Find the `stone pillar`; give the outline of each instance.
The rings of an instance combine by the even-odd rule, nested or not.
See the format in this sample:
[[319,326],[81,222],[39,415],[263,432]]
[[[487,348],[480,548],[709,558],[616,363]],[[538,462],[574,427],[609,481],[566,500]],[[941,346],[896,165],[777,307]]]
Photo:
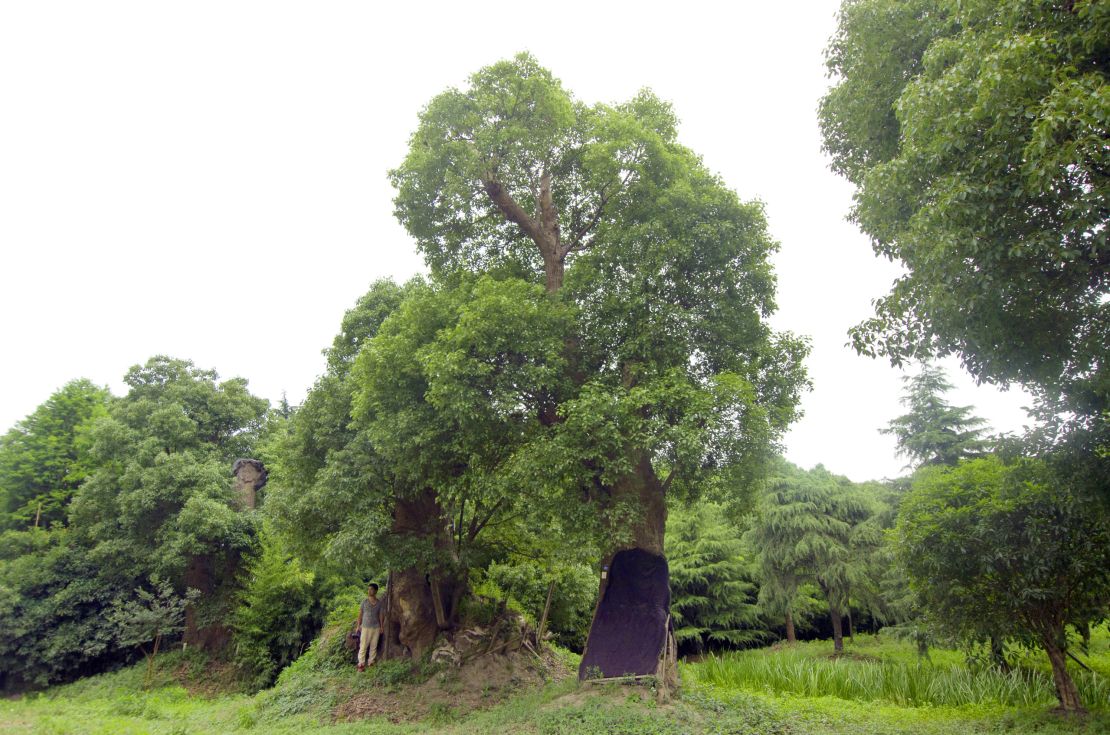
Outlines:
[[238,459],[234,462],[232,470],[235,478],[234,487],[242,509],[254,509],[256,505],[256,492],[265,485],[268,474],[262,462],[254,459]]

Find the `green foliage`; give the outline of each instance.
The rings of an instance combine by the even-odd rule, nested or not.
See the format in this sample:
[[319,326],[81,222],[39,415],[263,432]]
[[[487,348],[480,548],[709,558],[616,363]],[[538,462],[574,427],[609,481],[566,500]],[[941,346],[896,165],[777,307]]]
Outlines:
[[752,563],[738,529],[728,523],[720,507],[704,503],[687,508],[675,508],[669,512],[667,533],[671,588],[671,612],[680,651],[700,652],[704,650],[748,646],[769,636],[757,605],[758,585]]
[[[1055,701],[1052,675],[1041,671],[1015,670],[1006,674],[990,667],[975,671],[961,665],[923,665],[914,661],[887,660],[866,655],[826,658],[803,646],[775,651],[748,651],[712,656],[691,671],[700,683],[731,689],[763,690],[804,697],[835,697],[846,700],[891,702],[904,707],[961,707],[969,705],[997,705],[1026,708],[1051,706]],[[1110,685],[1105,678],[1093,674],[1079,677],[1079,686],[1087,702],[1110,702]]]
[[64,522],[68,503],[90,470],[87,449],[89,424],[106,415],[110,396],[107,390],[96,386],[86,380],[76,380],[67,384],[0,438],[0,530],[7,528],[25,528],[36,524],[43,528]]
[[[335,722],[333,707],[353,692],[374,695],[385,691],[348,673],[341,675],[313,673],[301,667],[309,652],[281,674],[286,686],[248,698],[241,696],[192,697],[168,675],[183,665],[179,652],[159,657],[159,688],[143,689],[141,668],[134,667],[49,690],[43,695],[0,701],[0,719],[11,731],[78,734],[105,733],[232,732],[242,730],[294,735],[328,735],[353,732],[387,735],[488,735],[508,733],[561,732],[585,733],[646,732],[736,735],[743,733],[835,735],[882,733],[913,735],[960,735],[970,732],[1005,732],[1017,735],[1071,735],[1106,731],[1110,710],[1102,709],[1084,718],[1064,718],[1043,708],[1052,695],[1040,674],[1029,680],[1041,687],[1031,700],[1040,703],[1027,707],[997,704],[990,698],[1005,692],[999,683],[1007,678],[992,674],[995,684],[969,679],[945,679],[945,672],[960,666],[957,652],[937,651],[935,673],[913,671],[909,676],[935,681],[939,697],[954,695],[954,689],[942,686],[946,681],[976,687],[968,692],[985,704],[903,706],[875,697],[877,690],[857,691],[859,699],[797,694],[792,688],[805,682],[806,670],[796,671],[796,682],[770,687],[748,677],[718,685],[701,676],[714,662],[682,665],[683,695],[668,705],[656,704],[647,690],[634,687],[579,687],[571,680],[520,693],[465,715],[441,711],[442,720],[393,723],[381,716],[354,722]],[[912,648],[860,635],[850,650],[859,657],[839,657],[833,670],[841,681],[828,683],[824,690],[848,692],[857,670],[915,663]],[[753,651],[725,656],[722,663],[753,657],[792,659],[803,652],[824,672],[828,648],[814,643],[766,652]],[[1099,656],[1106,657],[1104,633],[1095,638]],[[880,686],[883,679],[862,674],[862,680]]]
[[305,401],[280,430],[273,433],[262,452],[270,472],[265,512],[276,532],[300,559],[323,574],[350,582],[371,577],[385,569],[384,565],[368,566],[373,556],[370,541],[391,524],[392,505],[384,500],[389,488],[382,484],[383,469],[373,446],[350,422],[355,383],[349,374],[358,351],[375,335],[384,319],[398,307],[407,292],[421,286],[418,280],[401,287],[389,280],[378,280],[345,315],[332,347],[325,351],[329,368],[307,394]]
[[854,596],[868,596],[877,582],[872,563],[881,541],[879,530],[872,519],[876,510],[874,498],[846,479],[833,475],[820,466],[806,472],[784,462],[768,483],[759,513],[746,537],[751,547],[758,550],[762,580],[760,602],[768,611],[789,613],[800,585],[807,581],[817,584],[828,601],[835,626],[840,626],[837,617]]
[[[562,537],[588,529],[606,547],[633,542],[623,536],[647,510],[636,500],[610,499],[609,489],[634,476],[676,498],[718,493],[726,502],[756,479],[773,442],[793,419],[799,391],[804,387],[804,342],[790,335],[774,335],[763,321],[773,310],[774,281],[768,259],[774,249],[760,205],[742,202],[676,140],[675,117],[669,106],[645,90],[625,104],[590,106],[580,103],[530,55],[522,54],[474,73],[465,89],[442,92],[425,107],[403,164],[393,172],[397,216],[415,238],[443,291],[470,287],[476,273],[488,276],[478,286],[491,294],[535,284],[536,292],[487,312],[483,330],[444,311],[428,313],[423,333],[411,326],[408,341],[383,342],[363,352],[367,391],[395,401],[363,404],[409,436],[410,466],[440,475],[435,491],[451,493],[466,435],[500,436],[500,454],[483,445],[465,460],[503,476],[505,486],[528,497],[530,506],[560,508]],[[430,328],[439,314],[455,340],[439,346],[410,378],[384,373],[439,337]],[[508,335],[521,342],[515,353],[498,347]],[[451,431],[460,417],[469,423],[464,435]],[[585,504],[590,512],[564,518]],[[400,435],[377,433],[377,442]]]
[[1084,626],[1104,618],[1110,599],[1110,522],[1102,508],[1058,480],[1040,460],[1023,460],[1007,465],[994,456],[962,463],[956,468],[928,468],[920,473],[904,503],[898,521],[899,558],[925,607],[953,633],[970,637],[1009,636],[1030,644],[1044,646],[1053,658],[1062,705],[1069,708],[1062,667],[1066,645],[1065,624]]
[[134,366],[124,378],[131,390],[111,406],[110,416],[97,422],[91,432],[91,453],[96,467],[72,505],[70,517],[93,559],[102,567],[101,575],[130,580],[157,573],[181,587],[184,570],[190,559],[204,554],[227,564],[252,543],[253,524],[248,515],[236,512],[230,474],[231,460],[247,454],[267,408],[266,402],[247,393],[245,381],[237,378],[218,383],[215,371],[197,369],[188,361],[155,356],[143,366]]
[[449,534],[430,527],[421,537],[398,538],[388,525],[361,531],[376,552],[399,568],[419,563],[424,569],[481,566],[489,560],[489,550],[482,545],[483,531],[503,519],[554,507],[548,495],[520,493],[518,479],[536,471],[525,450],[551,433],[540,418],[543,404],[566,390],[564,343],[569,312],[548,299],[542,288],[516,279],[497,280],[488,277],[460,280],[452,287],[427,287],[415,289],[361,352],[353,372],[358,385],[354,409],[355,420],[380,462],[381,475],[370,485],[371,499],[389,509],[394,498],[417,499],[428,488],[434,488],[436,506],[453,527]]
[[1006,634],[1035,641],[1058,625],[1100,620],[1110,599],[1110,524],[1100,508],[1055,482],[1042,462],[1027,460],[1008,465],[993,456],[963,463],[955,468],[928,468],[919,475],[903,504],[898,523],[899,557],[926,604],[952,630],[974,635]]
[[953,387],[940,368],[924,366],[918,375],[903,377],[905,387],[902,402],[909,412],[892,420],[882,433],[895,435],[900,454],[909,458],[914,465],[955,465],[962,459],[981,455],[988,445],[981,437],[984,421],[971,415],[972,407],[954,407],[945,402],[944,395]]
[[549,585],[555,584],[546,629],[552,634],[557,645],[579,650],[584,646],[598,592],[597,574],[590,566],[583,564],[563,564],[545,568],[539,562],[531,560],[495,561],[484,571],[482,578],[489,585],[476,589],[486,589],[498,599],[506,601],[510,607],[526,615],[533,624],[538,624],[546,602]]
[[168,581],[152,577],[153,592],[142,587],[135,589],[135,599],[117,602],[108,615],[108,622],[115,629],[117,641],[123,646],[143,646],[183,631],[184,626],[185,608],[197,591],[191,590],[184,596],[178,596]]
[[17,689],[30,685],[41,686],[89,673],[119,657],[116,643],[116,628],[105,614],[117,600],[130,594],[131,588],[102,578],[95,563],[84,550],[72,542],[71,533],[65,530],[9,531],[0,536],[0,619],[3,623],[0,648],[0,688]]
[[1049,413],[1072,412],[1062,428],[1096,433],[1091,447],[1106,443],[1107,377],[1107,220],[1110,215],[1110,163],[1105,143],[1110,122],[1110,7],[1100,0],[850,0],[842,5],[839,30],[828,49],[828,66],[839,82],[822,102],[821,124],[834,167],[859,186],[853,215],[880,255],[902,261],[907,271],[876,305],[876,316],[851,330],[853,344],[861,353],[888,356],[893,362],[956,353],[978,379],[1000,382],[1017,381],[1034,390]]
[[[184,592],[186,567],[195,560],[204,559],[213,573],[232,569],[239,553],[253,542],[253,520],[236,510],[231,485],[230,460],[248,453],[266,410],[266,402],[249,395],[241,378],[218,383],[215,372],[195,369],[190,362],[158,356],[126,373],[127,396],[107,402],[107,393],[84,381],[72,382],[11,433],[1,452],[6,479],[30,478],[59,502],[53,511],[66,514],[68,530],[9,534],[0,565],[0,600],[6,634],[0,641],[7,687],[46,683],[73,677],[129,656],[126,646],[155,639],[175,628],[176,598],[146,592],[144,587],[156,577]],[[217,614],[228,597],[217,586],[202,606]],[[79,489],[69,505],[64,504],[79,482]]]
[[[154,660],[163,638],[180,632],[184,629],[185,609],[199,594],[199,590],[189,589],[185,596],[177,596],[169,582],[153,576],[151,580],[154,592],[140,587],[135,590],[135,598],[128,600],[117,599],[108,615],[109,622],[115,630],[116,641],[123,647],[139,646],[147,656],[147,674],[144,680],[145,685],[149,685],[153,669]],[[145,645],[153,643],[151,650],[147,651]]]
[[319,592],[314,573],[306,570],[298,559],[290,555],[273,534],[264,532],[261,536],[260,551],[249,561],[231,620],[236,662],[252,674],[255,685],[260,688],[270,685],[281,670],[298,656],[316,633],[323,616],[318,600]]

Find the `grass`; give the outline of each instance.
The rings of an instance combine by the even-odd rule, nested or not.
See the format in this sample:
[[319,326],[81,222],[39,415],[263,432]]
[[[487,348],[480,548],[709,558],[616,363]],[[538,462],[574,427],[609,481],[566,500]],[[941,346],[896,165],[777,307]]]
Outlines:
[[[918,664],[911,646],[882,638],[858,636],[842,658],[830,659],[831,643],[821,642],[732,654],[682,666],[683,690],[679,701],[661,706],[646,689],[613,685],[580,687],[572,680],[520,692],[486,709],[461,716],[448,705],[433,708],[422,722],[394,724],[380,717],[351,723],[335,723],[330,715],[338,699],[352,692],[399,690],[434,673],[409,664],[392,662],[359,679],[347,668],[337,668],[325,653],[307,654],[283,673],[275,687],[252,697],[237,692],[207,697],[194,695],[176,682],[199,666],[173,654],[159,659],[153,688],[142,689],[142,665],[15,700],[0,700],[0,732],[54,735],[186,735],[204,733],[274,733],[278,735],[477,735],[499,733],[546,735],[678,735],[685,732],[727,735],[835,735],[1007,733],[1014,735],[1082,735],[1110,732],[1110,703],[1105,698],[1105,680],[1083,685],[1103,701],[1086,700],[1093,713],[1084,719],[1054,716],[1051,689],[1044,695],[1042,662],[1034,657],[1022,663],[1031,673],[1010,684],[1004,677],[968,675],[959,652],[934,651],[931,663]],[[1110,638],[1103,629],[1094,639],[1090,656],[1082,658],[1098,671],[1110,666]]]
[[[823,654],[828,651],[828,643],[801,644],[772,652],[758,650],[710,657],[689,672],[700,682],[725,689],[762,691],[811,697],[828,696],[857,701],[881,701],[906,707],[938,706],[995,705],[1024,708],[1053,706],[1056,702],[1054,685],[1050,673],[1020,666],[1007,675],[987,668],[975,672],[964,665],[921,661],[907,662],[898,658],[881,658],[861,653],[868,649],[867,638],[861,637],[866,642],[860,647],[849,646],[849,655],[831,658]],[[1077,669],[1073,674],[1082,700],[1095,708],[1110,708],[1110,680],[1098,674]]]

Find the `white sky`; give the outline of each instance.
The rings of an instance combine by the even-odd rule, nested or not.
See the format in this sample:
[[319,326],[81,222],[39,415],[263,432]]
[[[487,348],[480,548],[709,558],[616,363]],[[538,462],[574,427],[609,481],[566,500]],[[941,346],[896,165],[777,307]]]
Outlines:
[[[682,123],[680,137],[746,199],[761,198],[782,249],[775,261],[780,283],[776,327],[812,336],[813,352],[808,365],[815,389],[803,399],[805,414],[785,439],[788,459],[807,467],[819,462],[856,480],[902,474],[892,440],[876,431],[899,413],[900,372],[847,349],[847,329],[870,314],[870,301],[886,292],[897,268],[874,257],[866,239],[846,220],[852,188],[829,171],[821,151],[815,108],[827,85],[821,54],[835,26],[836,0],[713,3],[563,2],[553,4],[308,2],[36,2],[0,3],[0,430],[6,430],[69,380],[83,376],[123,393],[121,377],[130,366],[162,352],[249,379],[253,392],[276,401],[284,389],[296,404],[324,367],[320,350],[331,342],[344,312],[380,276],[403,280],[424,268],[405,231],[394,221],[387,170],[400,162],[422,105],[486,64],[528,49],[583,101],[618,102],[646,86],[673,103]],[[948,362],[957,387],[951,402],[971,405],[999,431],[1020,431],[1028,396],[976,386]]]

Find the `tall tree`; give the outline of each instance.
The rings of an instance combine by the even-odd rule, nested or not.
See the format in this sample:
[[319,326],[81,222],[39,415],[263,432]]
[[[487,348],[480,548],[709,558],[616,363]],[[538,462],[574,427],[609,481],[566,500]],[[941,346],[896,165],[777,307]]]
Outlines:
[[903,377],[904,389],[902,403],[908,411],[890,422],[881,432],[895,436],[900,454],[909,458],[913,466],[942,465],[955,466],[960,459],[978,456],[986,450],[988,443],[982,436],[985,421],[972,415],[972,406],[959,407],[950,405],[943,396],[953,387],[940,367],[925,365],[917,375]]
[[526,455],[543,469],[528,482],[540,492],[587,499],[607,522],[609,552],[636,548],[662,555],[667,495],[695,495],[725,466],[742,480],[753,475],[792,416],[804,378],[800,364],[805,344],[788,335],[774,335],[762,320],[773,310],[774,280],[766,257],[774,250],[759,205],[742,203],[676,141],[676,122],[670,107],[645,91],[625,104],[588,106],[576,100],[530,56],[522,55],[477,71],[465,90],[449,90],[432,100],[422,114],[405,161],[394,173],[397,216],[416,239],[436,278],[448,284],[475,271],[542,284],[550,311],[570,309],[574,316],[558,334],[565,366],[556,391],[540,394],[534,413],[550,439],[531,443]]
[[[903,263],[907,271],[876,305],[876,316],[851,330],[853,344],[861,353],[888,356],[894,362],[956,353],[975,378],[1002,383],[1017,380],[1035,393],[1047,415],[1065,418],[1055,426],[1091,458],[1110,440],[1107,434],[1110,260],[1105,223],[1110,215],[1110,84],[1110,6],[1096,0],[849,0],[842,5],[839,28],[827,51],[827,64],[838,83],[822,101],[820,119],[833,167],[858,186],[852,217],[872,239],[876,253]],[[1104,486],[1109,475],[1104,461],[1099,472]]]
[[110,397],[108,391],[85,380],[76,380],[65,385],[0,439],[0,528],[39,526],[44,528],[54,523],[63,523],[69,501],[89,472],[87,450],[88,428],[95,419],[105,416]]
[[1008,466],[994,456],[964,462],[956,468],[932,467],[921,471],[903,504],[898,523],[898,552],[913,587],[928,610],[953,634],[977,636],[1007,635],[1044,648],[1050,660],[1059,701],[1063,710],[1082,710],[1077,690],[1066,668],[1066,625],[1084,626],[1103,617],[1110,599],[1110,521],[1102,510],[1054,476],[1044,461],[1022,460]]

